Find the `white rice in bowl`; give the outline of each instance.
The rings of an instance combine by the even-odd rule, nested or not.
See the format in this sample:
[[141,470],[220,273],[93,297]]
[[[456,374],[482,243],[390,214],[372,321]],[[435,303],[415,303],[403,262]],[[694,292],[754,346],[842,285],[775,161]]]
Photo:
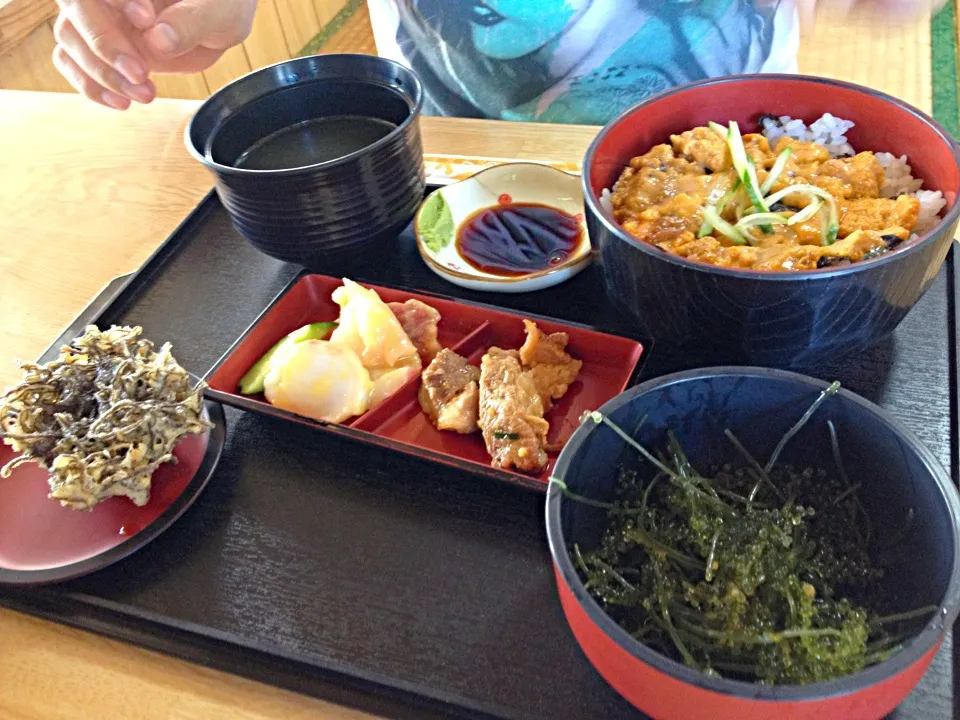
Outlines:
[[783,136],[807,142],[815,142],[826,147],[833,157],[851,156],[856,154],[846,137],[846,133],[855,126],[854,122],[839,118],[827,113],[808,127],[802,120],[784,116],[774,119],[769,115],[761,119],[762,132],[772,145]]
[[602,209],[611,214],[613,214],[614,208],[612,202],[612,191],[608,188],[604,188],[601,192],[599,200]]
[[[941,191],[922,190],[923,180],[914,178],[906,155],[897,157],[887,152],[874,152],[875,157],[884,168],[886,177],[880,196],[886,198],[895,198],[901,195],[911,195],[918,198],[920,205],[918,220],[910,241],[933,229],[940,220],[939,214],[947,204]],[[856,125],[851,121],[836,117],[828,113],[808,126],[800,120],[785,116],[774,119],[768,116],[761,119],[762,133],[773,144],[781,137],[786,136],[799,140],[818,143],[826,147],[833,157],[848,157],[857,153],[847,140],[846,133]]]
[[[760,120],[762,134],[768,139],[771,145],[784,136],[803,141],[818,143],[827,148],[833,158],[854,156],[857,152],[847,140],[846,133],[855,126],[854,122],[834,116],[828,113],[808,126],[801,120],[786,115],[777,117],[767,115]],[[906,194],[917,197],[920,203],[918,220],[909,242],[936,227],[946,203],[941,191],[923,190],[923,179],[914,178],[906,155],[897,157],[887,152],[874,152],[875,156],[884,168],[886,177],[880,197],[893,198]],[[605,188],[600,193],[600,207],[612,215],[613,210],[611,189]]]

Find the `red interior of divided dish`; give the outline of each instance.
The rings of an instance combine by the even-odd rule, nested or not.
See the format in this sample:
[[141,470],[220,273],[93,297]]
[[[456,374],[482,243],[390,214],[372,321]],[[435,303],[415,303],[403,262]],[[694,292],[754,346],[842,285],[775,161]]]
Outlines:
[[743,133],[757,132],[757,121],[763,114],[786,115],[811,123],[826,113],[855,122],[847,137],[855,150],[893,153],[898,156],[906,154],[914,176],[925,181],[924,190],[942,190],[948,208],[952,207],[960,190],[960,177],[948,139],[944,138],[919,115],[897,100],[875,93],[824,80],[761,75],[754,78],[722,79],[668,93],[640,106],[618,121],[597,145],[591,166],[587,170],[592,190],[598,198],[603,188],[611,187],[631,158],[645,153],[658,144],[669,143],[669,136],[715,121],[724,125],[737,120]]
[[[340,307],[330,299],[333,291],[343,283],[340,279],[311,274],[300,279],[260,319],[235,346],[207,379],[210,397],[226,403],[298,421],[461,468],[490,473],[490,460],[480,433],[465,436],[435,429],[422,411],[417,398],[421,378],[416,377],[380,405],[363,415],[338,425],[321,423],[275,408],[261,395],[247,397],[239,394],[238,381],[257,360],[289,332],[309,323],[337,320]],[[363,284],[375,290],[384,302],[403,302],[414,297],[440,311],[439,342],[477,365],[490,346],[517,350],[526,338],[522,318],[530,317],[544,333],[563,331],[569,335],[568,352],[584,363],[578,378],[565,395],[546,415],[551,427],[549,441],[560,445],[572,435],[585,411],[595,409],[628,387],[644,349],[637,341],[529,316],[520,315],[396,289]],[[513,482],[545,489],[556,456],[554,452],[545,471],[535,477],[496,470],[497,475],[509,475]]]

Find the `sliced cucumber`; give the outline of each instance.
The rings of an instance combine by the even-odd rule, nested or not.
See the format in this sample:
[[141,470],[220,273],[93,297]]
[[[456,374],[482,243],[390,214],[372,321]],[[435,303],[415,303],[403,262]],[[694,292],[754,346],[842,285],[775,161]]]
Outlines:
[[716,133],[726,141],[728,134],[728,130],[718,123],[709,120],[708,124],[708,128]]
[[288,347],[307,340],[322,340],[327,338],[337,326],[337,322],[320,322],[304,326],[290,333],[277,343],[255,363],[241,379],[238,384],[241,394],[248,395],[264,392],[264,380],[271,370],[270,363],[281,352]]
[[716,208],[707,206],[703,209],[704,215],[707,221],[711,223],[716,230],[731,240],[734,244],[741,245],[748,244],[748,239],[740,230],[722,218]]
[[769,213],[757,213],[745,216],[735,225],[739,229],[743,229],[751,227],[775,224],[788,224],[788,218],[782,214],[767,212]]
[[788,225],[793,225],[807,221],[813,218],[819,211],[823,205],[823,201],[816,197],[807,207],[791,216],[787,222]]
[[[725,208],[735,196],[741,185],[740,181],[736,180],[729,190],[721,196],[717,203],[713,206],[718,214],[722,214]],[[713,224],[706,219],[701,225],[698,235],[701,238],[711,234],[713,230]]]
[[757,212],[769,212],[769,207],[763,198],[756,172],[755,166],[751,159],[747,156],[738,125],[735,121],[731,121],[729,125],[728,140],[735,170],[745,187],[748,195]]
[[761,187],[761,194],[766,195],[775,183],[778,178],[785,168],[788,160],[793,150],[788,147],[781,152],[778,157],[766,180]]

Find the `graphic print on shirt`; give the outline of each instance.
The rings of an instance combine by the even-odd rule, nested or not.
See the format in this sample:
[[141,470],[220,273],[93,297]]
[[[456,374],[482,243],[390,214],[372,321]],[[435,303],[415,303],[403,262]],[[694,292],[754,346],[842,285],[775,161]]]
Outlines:
[[[397,5],[396,44],[405,61],[422,77],[429,100],[427,111],[436,114],[555,122],[601,124],[643,98],[673,86],[708,77],[765,70],[775,48],[776,23],[793,10],[791,4],[775,0],[391,0]],[[378,1],[371,0],[372,14]]]

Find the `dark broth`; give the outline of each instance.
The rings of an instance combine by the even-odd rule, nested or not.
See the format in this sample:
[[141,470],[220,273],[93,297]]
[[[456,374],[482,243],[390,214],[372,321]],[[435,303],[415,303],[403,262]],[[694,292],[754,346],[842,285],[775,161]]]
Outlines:
[[580,243],[582,233],[578,219],[553,207],[530,203],[515,203],[484,209],[473,214],[460,225],[457,232],[456,245],[460,255],[473,267],[488,274],[513,277],[549,269],[564,262]]
[[409,118],[413,108],[410,100],[393,87],[370,82],[324,80],[288,87],[272,92],[249,103],[230,115],[212,135],[204,152],[214,161],[225,165],[255,170],[280,170],[305,167],[340,158],[367,147],[386,136]]
[[345,115],[313,119],[280,130],[262,139],[247,150],[236,162],[236,167],[258,170],[283,169],[316,164],[343,157],[364,148],[385,137],[396,128],[395,124],[383,119],[360,116]]

